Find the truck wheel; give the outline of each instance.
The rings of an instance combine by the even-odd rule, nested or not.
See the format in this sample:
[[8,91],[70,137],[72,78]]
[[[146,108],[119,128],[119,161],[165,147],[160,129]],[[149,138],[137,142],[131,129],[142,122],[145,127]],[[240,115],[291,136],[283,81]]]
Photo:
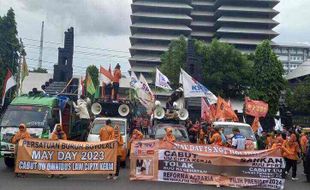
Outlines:
[[126,159],[124,162],[123,160],[120,164],[120,165],[122,168],[126,168]]
[[9,168],[14,168],[15,164],[15,159],[13,158],[8,157],[4,157],[4,159],[5,165]]

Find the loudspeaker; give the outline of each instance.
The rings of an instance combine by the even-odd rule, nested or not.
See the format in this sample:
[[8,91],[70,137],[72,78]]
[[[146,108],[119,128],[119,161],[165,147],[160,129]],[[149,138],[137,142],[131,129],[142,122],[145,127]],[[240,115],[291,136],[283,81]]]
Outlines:
[[98,103],[97,102],[93,104],[92,103],[91,110],[94,115],[99,115],[100,114],[102,110],[102,106]]

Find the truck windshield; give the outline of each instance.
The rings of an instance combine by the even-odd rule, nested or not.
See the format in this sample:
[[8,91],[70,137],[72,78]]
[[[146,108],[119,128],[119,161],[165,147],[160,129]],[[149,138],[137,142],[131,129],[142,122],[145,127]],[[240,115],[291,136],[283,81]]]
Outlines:
[[[94,125],[91,131],[91,134],[96,134],[98,135],[101,128],[105,126],[106,120],[96,120],[98,121],[94,121]],[[120,131],[122,135],[125,135],[126,129],[126,122],[122,120],[111,120],[113,129],[117,124],[120,128]]]
[[0,126],[18,126],[22,123],[23,123],[28,127],[44,127],[47,123],[47,119],[49,111],[49,107],[31,106],[9,106],[7,110],[5,112],[2,118]]

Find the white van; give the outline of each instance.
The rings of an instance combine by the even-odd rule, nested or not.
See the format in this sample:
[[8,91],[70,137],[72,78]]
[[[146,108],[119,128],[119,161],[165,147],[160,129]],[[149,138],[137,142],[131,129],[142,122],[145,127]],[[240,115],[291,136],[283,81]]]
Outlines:
[[239,128],[241,134],[246,137],[247,141],[246,145],[246,149],[249,150],[257,149],[257,141],[254,133],[251,126],[250,125],[245,123],[231,122],[213,122],[213,126],[216,128],[223,128],[224,130],[224,134],[228,140],[229,141],[233,137],[233,133],[232,130],[234,127],[238,127],[238,130]]
[[106,125],[106,121],[111,119],[112,127],[115,127],[117,124],[120,128],[120,132],[123,138],[124,143],[123,148],[122,158],[121,159],[122,165],[125,165],[126,161],[127,152],[128,134],[127,135],[128,122],[126,118],[110,117],[98,117],[97,119],[96,117],[92,124],[93,125],[89,133],[87,140],[87,142],[99,142],[100,140],[99,135],[100,129]]

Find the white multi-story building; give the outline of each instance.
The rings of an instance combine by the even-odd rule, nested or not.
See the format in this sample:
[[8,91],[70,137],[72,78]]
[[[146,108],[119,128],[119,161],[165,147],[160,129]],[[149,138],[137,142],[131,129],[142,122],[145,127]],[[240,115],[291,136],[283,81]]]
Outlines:
[[280,61],[282,62],[284,70],[285,70],[285,74],[287,74],[294,70],[303,63],[309,59],[310,59],[310,45],[302,44],[279,44],[281,43],[273,45],[273,49],[276,54],[277,54]]

